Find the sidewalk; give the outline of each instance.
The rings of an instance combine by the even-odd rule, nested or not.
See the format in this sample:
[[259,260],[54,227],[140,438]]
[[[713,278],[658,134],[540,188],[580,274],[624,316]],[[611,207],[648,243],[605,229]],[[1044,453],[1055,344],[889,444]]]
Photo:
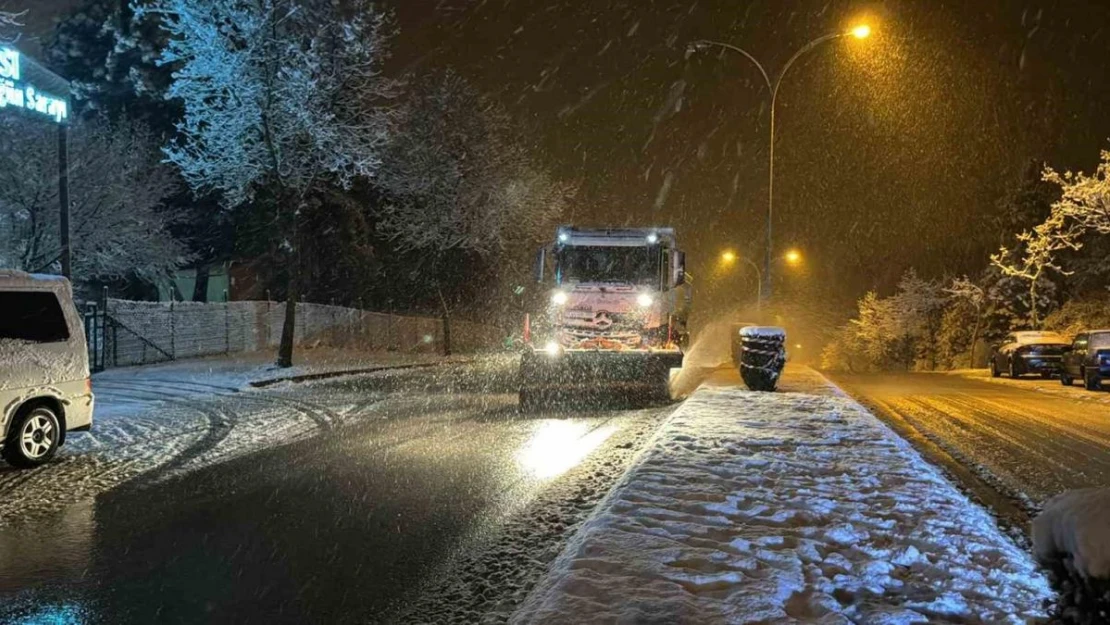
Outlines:
[[299,349],[294,353],[294,367],[281,369],[275,365],[276,351],[269,350],[183,360],[150,365],[109,369],[93,376],[94,386],[99,381],[153,377],[233,388],[244,388],[248,386],[264,386],[284,381],[336,375],[353,374],[388,368],[432,365],[453,362],[466,362],[472,359],[466,356],[444,356],[432,353],[373,352],[327,348]]
[[514,617],[514,623],[791,623],[1019,623],[1043,615],[1042,603],[1052,592],[1030,557],[1005,536],[985,510],[971,502],[892,431],[812,370],[790,368],[778,393],[762,394],[746,391],[735,373],[713,376],[665,423],[634,466],[580,530]]

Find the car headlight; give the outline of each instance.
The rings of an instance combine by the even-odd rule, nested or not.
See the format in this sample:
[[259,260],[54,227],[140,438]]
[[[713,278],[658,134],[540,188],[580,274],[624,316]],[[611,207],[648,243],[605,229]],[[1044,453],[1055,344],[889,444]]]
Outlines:
[[554,341],[550,341],[544,346],[544,350],[548,355],[554,356],[558,355],[561,349],[560,345]]
[[552,296],[551,301],[553,305],[560,306],[564,305],[568,302],[568,297],[566,293],[561,291],[556,291]]
[[637,302],[640,307],[650,307],[654,302],[654,298],[650,294],[646,293],[640,293],[637,298]]

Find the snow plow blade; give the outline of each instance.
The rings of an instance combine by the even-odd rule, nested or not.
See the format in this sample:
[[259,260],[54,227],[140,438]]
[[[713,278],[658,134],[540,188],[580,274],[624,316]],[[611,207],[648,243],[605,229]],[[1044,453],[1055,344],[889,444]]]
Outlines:
[[681,368],[683,361],[683,353],[676,350],[649,351],[645,350],[611,351],[589,350],[563,350],[555,355],[534,349],[523,353],[520,369],[520,407],[524,409],[555,401],[589,404],[601,399],[646,400],[654,402],[670,400],[669,384],[673,370]]

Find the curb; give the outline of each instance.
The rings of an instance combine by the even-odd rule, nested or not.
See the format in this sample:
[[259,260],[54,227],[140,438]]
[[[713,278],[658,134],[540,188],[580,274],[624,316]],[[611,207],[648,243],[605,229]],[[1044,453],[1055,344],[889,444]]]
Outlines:
[[248,385],[255,388],[263,388],[287,382],[298,383],[345,376],[375,373],[384,371],[429,368],[452,365],[474,363],[475,359],[460,359],[440,362],[387,365],[304,374],[251,381]]

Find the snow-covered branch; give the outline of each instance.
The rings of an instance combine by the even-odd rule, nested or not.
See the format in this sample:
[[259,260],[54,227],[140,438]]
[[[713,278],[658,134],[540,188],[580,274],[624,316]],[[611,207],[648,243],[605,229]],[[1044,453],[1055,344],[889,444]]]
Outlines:
[[573,194],[574,188],[555,180],[531,161],[505,110],[473,88],[459,74],[449,70],[416,83],[399,121],[399,132],[388,153],[380,175],[380,184],[388,196],[379,225],[402,249],[441,250],[460,249],[486,256],[500,253],[522,241],[529,241],[553,224]]
[[20,33],[17,30],[23,26],[22,19],[26,14],[26,11],[18,12],[0,11],[0,43],[13,43],[18,41]]
[[[75,274],[79,279],[116,278],[133,275],[151,279],[167,274],[185,261],[183,247],[168,233],[173,218],[163,210],[163,200],[175,191],[176,180],[171,169],[161,162],[155,139],[140,125],[113,126],[101,121],[77,123],[71,129],[69,147],[72,250]],[[56,142],[53,128],[13,120],[0,125],[0,266],[16,267],[30,271],[55,271],[60,257]]]
[[288,192],[283,201],[296,201],[322,180],[345,187],[358,178],[374,178],[391,129],[391,114],[388,109],[394,83],[381,75],[380,67],[385,55],[385,15],[368,4],[356,6],[351,20],[343,19],[330,2],[282,0],[158,0],[140,10],[159,15],[171,41],[159,62],[174,66],[174,80],[167,97],[182,100],[186,114],[177,127],[183,140],[167,149],[167,157],[178,166],[193,189],[219,191],[230,207],[248,200],[265,184]]
[[1061,174],[1050,168],[1045,169],[1044,180],[1060,185],[1063,193],[1061,198],[1053,207],[1053,213],[1058,215],[1063,219],[1071,221],[1086,230],[1093,231],[1103,235],[1110,234],[1110,151],[1102,150],[1100,162],[1092,176],[1079,172],[1066,172]]
[[1069,216],[1061,209],[1062,203],[1056,203],[1048,218],[1032,230],[1018,234],[1018,250],[1001,249],[998,253],[991,256],[991,263],[1006,276],[1015,277],[1027,282],[1029,286],[1030,312],[1033,327],[1039,327],[1040,323],[1037,289],[1049,270],[1064,275],[1071,273],[1057,263],[1058,254],[1065,251],[1078,251],[1082,246],[1081,238],[1085,231],[1084,227]]

